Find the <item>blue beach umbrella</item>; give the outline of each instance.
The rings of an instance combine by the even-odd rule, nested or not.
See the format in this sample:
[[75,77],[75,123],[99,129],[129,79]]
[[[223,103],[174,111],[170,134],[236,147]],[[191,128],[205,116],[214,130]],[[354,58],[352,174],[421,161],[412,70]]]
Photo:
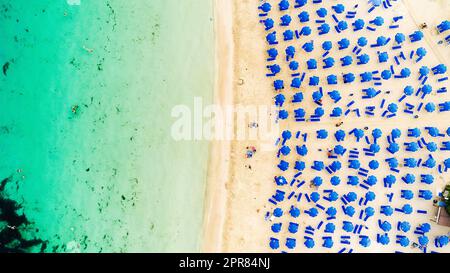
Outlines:
[[278,249],[279,247],[279,240],[275,238],[270,238],[270,241],[269,245],[271,248],[272,249]]
[[280,170],[285,171],[289,168],[289,163],[287,161],[281,160],[279,164],[277,165]]
[[275,233],[279,233],[281,231],[282,223],[275,223],[271,226],[271,230]]
[[341,145],[336,145],[334,148],[334,153],[336,153],[338,155],[343,155],[345,152],[345,148]]
[[344,83],[352,83],[355,79],[355,75],[352,73],[347,73],[343,75]]
[[291,233],[297,233],[298,231],[298,227],[300,226],[296,223],[290,222],[288,227],[288,231]]
[[354,192],[350,192],[346,194],[346,198],[348,201],[349,202],[354,202],[357,198],[357,194]]
[[317,209],[313,207],[314,208],[312,208],[307,211],[304,212],[306,213],[311,217],[316,217],[318,215],[318,211]]
[[331,192],[330,192],[328,197],[332,203],[333,202],[335,201],[339,198],[339,194],[337,192],[333,191]]
[[333,161],[331,165],[330,166],[331,169],[337,171],[341,169],[342,165],[339,161]]
[[399,229],[404,232],[408,232],[411,228],[411,226],[409,222],[405,221],[401,222],[399,224]]
[[303,93],[301,92],[297,92],[299,93],[295,93],[293,96],[293,98],[292,102],[296,103],[298,102],[302,102],[304,98]]
[[352,64],[353,62],[353,60],[351,56],[347,55],[348,56],[343,56],[345,57],[341,58],[342,64],[342,66],[347,66]]
[[331,50],[333,45],[332,46],[332,42],[328,40],[326,42],[325,40],[322,44],[322,48],[327,51]]
[[391,216],[392,215],[394,210],[393,209],[391,206],[383,206],[381,210],[381,213],[387,216]]
[[351,217],[353,217],[353,216],[355,213],[355,208],[352,206],[347,206],[346,208],[345,206],[344,213],[347,215]]
[[293,61],[289,63],[289,68],[294,71],[298,69],[299,67],[299,63],[297,61]]
[[429,242],[429,238],[427,236],[423,235],[424,236],[420,236],[418,239],[419,244],[422,246],[427,246]]
[[437,246],[439,247],[443,247],[449,244],[449,237],[447,236],[440,236],[436,238],[437,242]]
[[304,44],[302,48],[307,52],[312,52],[314,50],[314,46],[313,42],[308,42]]
[[291,151],[290,147],[286,146],[282,146],[280,149],[280,153],[284,155],[285,156],[289,155]]
[[410,242],[408,238],[406,237],[401,237],[398,242],[399,242],[399,243],[402,247],[406,247],[408,246]]
[[340,14],[344,12],[345,10],[345,6],[342,4],[338,4],[333,6],[332,5],[332,9],[337,13]]
[[389,232],[392,228],[391,224],[387,221],[384,221],[380,223],[380,228],[385,232]]
[[292,135],[291,131],[287,130],[286,130],[282,132],[282,136],[283,140],[287,140],[291,139]]
[[385,80],[387,80],[391,78],[392,76],[392,74],[390,70],[383,70],[381,73],[381,78]]
[[272,6],[270,5],[272,4],[265,2],[267,3],[262,4],[259,8],[260,9],[264,12],[266,13],[270,11],[271,11]]
[[392,138],[393,138],[395,139],[400,137],[401,135],[401,130],[397,128],[396,128],[392,130],[391,133]]
[[415,152],[419,149],[419,147],[417,143],[418,142],[410,142],[412,143],[408,143],[407,146],[406,150],[408,151]]
[[283,120],[288,118],[288,111],[284,110],[280,110],[278,113],[278,117]]
[[279,90],[284,89],[284,82],[281,80],[275,80],[274,82],[274,86],[275,90]]
[[[358,46],[363,47],[367,45],[368,43],[368,41],[366,37],[361,37],[359,38],[358,38],[357,42]],[[367,59],[367,61],[365,62],[364,62],[360,59],[361,62],[366,63],[368,62],[368,58],[369,56],[366,54],[360,55],[362,59],[363,58]]]
[[297,152],[300,156],[304,156],[308,153],[308,149],[307,149],[306,145],[301,145],[303,146],[296,146],[296,150]]
[[411,214],[413,211],[413,209],[411,205],[407,204],[405,204],[402,208],[403,212],[406,214]]
[[358,19],[352,24],[354,27],[354,31],[360,30],[364,28],[365,24],[365,23],[363,19]]
[[339,177],[337,176],[333,176],[332,178],[331,176],[330,183],[334,186],[335,186],[339,185],[341,181]]
[[402,194],[401,197],[407,200],[411,200],[414,196],[413,192],[409,190],[402,190]]
[[324,109],[321,107],[317,107],[314,112],[314,116],[315,115],[319,117],[322,117],[324,114]]
[[277,176],[276,178],[275,176],[275,181],[278,186],[281,186],[287,184],[287,181],[285,177],[283,176]]
[[379,165],[379,162],[376,160],[371,160],[369,163],[369,168],[373,170],[374,170],[378,169]]
[[316,12],[318,16],[322,18],[326,16],[327,16],[328,12],[327,9],[322,7],[323,8],[319,8]]
[[382,52],[378,54],[378,58],[380,63],[383,63],[388,61],[389,57],[388,53],[386,52]]
[[302,7],[306,5],[307,4],[307,0],[295,0],[296,4],[297,2],[298,7]]
[[420,230],[424,232],[425,233],[429,232],[431,229],[431,225],[428,223],[424,223],[420,225]]
[[404,178],[404,182],[407,184],[413,184],[415,181],[415,176],[412,174],[406,174],[406,176]]
[[[438,148],[436,143],[434,142],[430,142],[428,143],[427,143],[426,147],[428,151],[433,152],[435,152]],[[449,143],[450,145],[450,142],[446,142]]]
[[326,68],[329,68],[334,66],[335,62],[334,58],[330,57],[327,57],[329,58],[326,58],[323,60],[325,69]]
[[309,238],[305,240],[304,245],[308,248],[310,249],[314,247],[315,245],[314,240],[310,238]]
[[328,92],[328,94],[332,100],[336,101],[335,102],[341,99],[341,95],[339,91],[335,90]]
[[334,233],[335,229],[335,225],[332,223],[327,223],[325,227],[325,232],[330,233]]
[[319,201],[320,199],[320,194],[317,192],[312,192],[310,196],[310,199],[315,203]]
[[332,112],[332,116],[334,117],[338,117],[341,116],[343,111],[342,108],[338,107],[334,107],[336,108],[333,108]]
[[379,236],[379,243],[381,243],[383,245],[388,245],[390,241],[390,240],[387,234],[382,234],[384,235]]
[[285,100],[285,96],[282,94],[277,94],[275,97],[275,105],[279,107],[282,107]]
[[407,131],[409,131],[409,136],[417,138],[420,137],[421,133],[421,130],[418,128],[414,128]]
[[274,24],[274,21],[270,18],[269,18],[265,20],[264,21],[265,30],[269,30],[273,28]]
[[333,240],[330,238],[326,238],[325,237],[324,242],[322,246],[326,248],[332,248],[334,243],[333,244]]
[[270,58],[275,59],[278,55],[278,51],[274,48],[272,48],[267,51],[267,52]]
[[320,129],[322,130],[318,130],[317,133],[317,138],[322,139],[326,139],[328,136],[328,131],[324,129]]
[[307,68],[311,70],[313,69],[317,69],[317,61],[314,59],[309,59],[307,62]]
[[380,146],[378,144],[374,143],[372,144],[371,144],[369,149],[371,152],[376,154],[377,153],[380,151]]
[[339,30],[340,30],[342,31],[347,29],[348,27],[348,26],[347,22],[342,20],[343,21],[339,21],[337,26]]
[[370,191],[368,191],[365,195],[365,199],[368,201],[374,201],[376,198],[376,194],[374,192]]
[[382,132],[381,129],[377,128],[376,128],[372,131],[372,135],[374,139],[377,139],[381,137],[382,136]]
[[296,161],[295,164],[294,170],[295,169],[299,171],[303,171],[305,168],[306,167],[305,162],[301,161]]
[[382,26],[384,24],[384,20],[383,17],[379,16],[378,16],[373,20],[369,22],[377,26]]
[[286,47],[285,52],[287,56],[288,57],[293,58],[295,55],[296,50],[295,47],[291,46],[287,46],[289,47]]
[[355,159],[354,160],[350,160],[349,163],[349,168],[353,169],[357,169],[356,170],[360,168],[361,164],[359,160]]
[[329,24],[325,23],[321,24],[318,28],[318,30],[321,32],[318,34],[325,34],[329,33],[329,32],[331,28]]
[[351,222],[345,221],[343,223],[343,230],[347,232],[352,232],[354,230],[354,226]]
[[283,11],[289,9],[289,5],[290,6],[288,1],[286,0],[282,0],[281,2],[280,0],[279,7],[280,11]]
[[337,132],[336,130],[335,137],[338,142],[343,141],[344,141],[346,133],[345,135],[345,131],[341,130],[338,130]]
[[323,93],[320,91],[315,91],[315,93],[314,91],[312,95],[313,101],[315,101],[316,102],[321,100],[323,96]]
[[281,19],[281,25],[284,26],[289,26],[289,24],[290,24],[292,20],[291,16],[290,16],[286,14],[287,15],[283,15],[280,19]]
[[295,117],[298,118],[304,118],[306,114],[306,112],[303,108],[299,108],[295,110],[294,109]]
[[300,211],[297,207],[291,206],[290,210],[289,212],[292,217],[296,218],[300,215]]
[[425,105],[425,110],[429,113],[431,113],[435,111],[436,109],[436,107],[434,103],[432,102],[430,102]]
[[309,20],[309,13],[306,11],[302,11],[298,16],[300,20],[300,22],[305,23],[303,22],[308,22]]
[[363,236],[359,242],[360,245],[367,248],[368,247],[369,247],[371,243],[371,239],[370,241],[369,237],[365,236],[364,237]]
[[427,66],[422,66],[419,70],[420,75],[423,76],[427,76],[429,74],[430,70]]
[[290,249],[294,249],[296,246],[296,239],[292,238],[287,238],[286,241],[286,247],[288,247]]
[[348,39],[345,38],[341,39],[339,42],[338,40],[338,45],[341,47],[339,48],[340,50],[348,48],[350,44],[350,41]]
[[273,212],[273,215],[276,217],[281,217],[283,214],[283,210],[280,208],[275,208]]
[[416,50],[416,54],[420,57],[422,57],[426,56],[427,52],[425,48],[421,47]]
[[398,44],[402,44],[406,39],[405,35],[402,33],[397,33],[395,36],[395,40]]
[[317,176],[318,177],[315,177],[312,181],[313,185],[317,187],[321,186],[323,184],[323,180],[322,178]]
[[336,208],[332,207],[330,207],[326,210],[326,214],[331,217],[335,216],[337,213],[337,212]]

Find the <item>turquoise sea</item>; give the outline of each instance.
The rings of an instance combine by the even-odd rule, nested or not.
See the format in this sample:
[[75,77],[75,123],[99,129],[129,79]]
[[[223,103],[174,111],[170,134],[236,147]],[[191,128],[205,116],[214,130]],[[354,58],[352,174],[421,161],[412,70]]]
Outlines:
[[[13,237],[20,233],[23,243],[11,238],[7,246],[15,251],[74,252],[183,252],[199,250],[202,221],[208,151],[208,141],[178,142],[171,139],[170,126],[174,120],[171,116],[171,108],[178,104],[192,105],[194,96],[203,97],[205,103],[212,101],[214,68],[213,0],[0,0],[0,64],[3,68],[0,78],[0,178],[4,187],[1,191],[3,205],[13,202],[15,213],[27,219],[17,227],[6,227],[5,216],[0,217],[0,229]],[[38,244],[26,244],[32,239],[43,240]]]

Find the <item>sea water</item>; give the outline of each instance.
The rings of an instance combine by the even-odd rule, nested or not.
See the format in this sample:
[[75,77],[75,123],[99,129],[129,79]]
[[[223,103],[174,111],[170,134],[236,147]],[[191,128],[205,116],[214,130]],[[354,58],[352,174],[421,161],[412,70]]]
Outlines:
[[[190,142],[177,142],[171,139],[170,127],[174,120],[170,111],[177,104],[191,105],[195,96],[203,97],[205,103],[212,101],[214,68],[213,0],[0,0],[0,61],[4,74],[0,74],[0,179],[12,176],[14,181],[8,188],[7,196],[20,204],[19,214],[23,213],[30,222],[26,227],[20,227],[27,238],[38,238],[47,242],[44,248],[44,252],[182,252],[199,250],[208,152],[208,143],[204,141]],[[29,251],[41,251],[36,247]]]

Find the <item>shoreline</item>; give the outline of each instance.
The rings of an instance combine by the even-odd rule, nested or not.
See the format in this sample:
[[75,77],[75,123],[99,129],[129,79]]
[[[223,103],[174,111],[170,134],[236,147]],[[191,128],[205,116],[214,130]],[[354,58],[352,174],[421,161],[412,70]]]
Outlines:
[[[223,232],[227,210],[227,193],[226,184],[230,176],[231,160],[231,141],[212,140],[210,148],[207,176],[206,193],[204,208],[204,216],[202,232],[200,252],[221,252],[223,248]],[[232,86],[233,80],[233,64],[234,60],[233,28],[233,2],[228,0],[214,0],[214,16],[215,24],[214,28],[215,36],[215,75],[214,98],[214,104],[220,106],[233,105],[234,97],[234,91]]]

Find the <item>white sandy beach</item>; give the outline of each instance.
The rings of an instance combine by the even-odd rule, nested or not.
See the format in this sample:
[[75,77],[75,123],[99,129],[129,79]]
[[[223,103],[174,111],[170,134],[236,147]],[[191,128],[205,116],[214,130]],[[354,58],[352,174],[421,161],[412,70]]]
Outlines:
[[[267,252],[271,251],[268,245],[272,233],[270,229],[271,222],[264,219],[266,212],[273,209],[267,201],[277,188],[272,179],[280,174],[276,166],[280,160],[276,158],[276,151],[260,151],[261,142],[256,141],[217,141],[212,144],[209,168],[203,242],[202,252]],[[216,0],[216,36],[217,49],[216,104],[223,105],[272,105],[274,93],[271,85],[273,80],[264,76],[267,72],[266,66],[265,53],[268,48],[265,42],[266,33],[259,22],[257,7],[261,2],[248,0]],[[430,66],[441,63],[450,66],[450,51],[447,46],[437,44],[443,38],[436,33],[435,26],[441,21],[448,18],[450,11],[450,1],[442,0],[403,0],[395,3],[396,9],[386,11],[386,18],[391,14],[404,16],[401,32],[408,34],[418,29],[418,25],[426,22],[429,28],[425,29],[425,47],[428,54],[422,63],[411,65],[415,69],[425,63]],[[404,130],[415,127],[434,126],[443,129],[448,127],[448,120],[445,115],[435,114],[420,116],[416,121],[405,115],[389,120],[376,117],[364,122],[353,116],[348,116],[341,120],[345,123],[339,128],[349,130],[368,126],[370,132],[373,128],[382,128],[385,133],[396,127]],[[289,121],[284,123],[282,128],[314,135],[316,130],[325,129],[334,133],[336,121],[312,124]],[[371,248],[364,249],[354,242],[353,249],[357,252],[392,252],[399,247],[393,241],[390,245],[381,247],[373,241]],[[392,91],[390,96],[397,97],[405,85],[405,81],[398,81],[382,89]],[[326,72],[340,75],[343,72],[361,73],[358,67],[343,68],[339,64]],[[437,182],[432,185],[435,193],[449,182],[449,178],[436,173]],[[350,92],[368,87],[356,80],[350,88],[338,85],[336,88],[345,92]],[[314,142],[311,148],[327,150],[336,143]],[[310,225],[316,225],[319,220],[304,217],[300,222],[301,228]],[[449,233],[449,229],[435,225],[430,236]],[[257,151],[254,157],[249,159],[245,157],[246,146],[255,146]],[[371,237],[375,235],[377,223],[369,221],[366,225],[369,229]],[[296,252],[308,251],[300,239],[297,245]],[[305,171],[302,178],[308,181],[314,176],[312,171]],[[382,175],[389,169],[382,163],[376,173]],[[384,204],[384,198],[377,198],[372,207],[378,207]],[[385,195],[385,189],[380,185],[375,189],[378,196]],[[360,35],[351,32],[347,35],[350,40],[356,40]],[[373,70],[380,69],[374,61],[366,68]],[[413,226],[419,225],[422,219],[409,219]],[[306,94],[311,94],[315,89],[308,86],[303,88]],[[340,1],[327,1],[322,5],[330,7]],[[324,37],[310,37],[320,44],[324,41]],[[421,201],[414,201],[413,206],[428,206]],[[336,246],[323,251],[337,252],[340,247]],[[393,200],[392,206],[401,205],[403,200]],[[281,73],[284,80],[289,82],[289,73]],[[417,182],[410,190],[418,191],[420,186]],[[425,217],[431,218],[434,212],[432,207]],[[343,234],[339,227],[334,236],[338,237]],[[316,11],[308,5],[306,10],[312,14]],[[292,17],[297,18],[298,10],[292,10]],[[404,50],[408,52],[414,48],[408,44]],[[279,234],[279,238],[287,238],[287,232]],[[369,40],[373,40],[381,33],[374,33]],[[405,252],[417,252],[416,249],[406,248]],[[325,110],[329,113],[331,105],[324,105]],[[295,162],[294,155],[290,155],[289,162]],[[351,0],[348,6],[359,1]],[[442,160],[440,153],[435,160]],[[275,8],[273,13],[278,15],[279,11]],[[365,104],[361,100],[357,100],[357,104]],[[315,107],[312,102],[308,107]],[[289,175],[295,174],[291,169]],[[294,110],[288,106],[289,111]]]

